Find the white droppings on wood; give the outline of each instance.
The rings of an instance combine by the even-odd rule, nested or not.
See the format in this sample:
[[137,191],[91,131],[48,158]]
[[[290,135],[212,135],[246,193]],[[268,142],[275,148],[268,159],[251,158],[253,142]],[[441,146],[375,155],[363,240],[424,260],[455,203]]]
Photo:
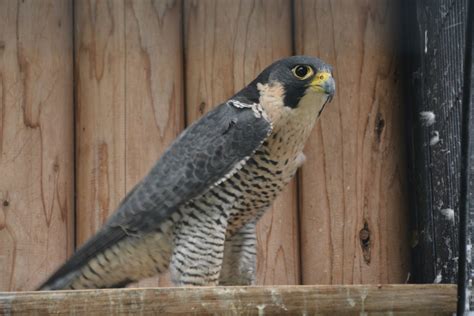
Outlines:
[[468,243],[466,246],[466,250],[467,260],[470,264],[472,260],[472,244]]
[[352,297],[351,292],[349,288],[346,289],[346,294],[347,298],[346,299],[348,303],[351,307],[354,307],[356,304],[355,300]]
[[[230,311],[234,312],[232,314],[237,316],[238,312],[239,306],[242,306],[241,298],[238,294],[237,296],[235,289],[230,288],[226,287],[214,287],[214,293],[218,296],[219,296],[222,302],[226,302],[228,306],[229,311]],[[203,303],[202,306],[204,307]]]
[[433,283],[437,284],[441,283],[442,279],[442,276],[441,271],[440,271],[435,278]]
[[275,289],[271,289],[271,293],[272,301],[275,305],[281,308],[286,311],[288,311],[288,309],[283,302],[280,293]]
[[[466,298],[470,298],[468,299],[466,299],[466,306],[465,304],[466,310],[469,310],[470,306],[470,301],[472,301],[472,286],[473,288],[472,280],[473,282],[472,277],[469,281],[468,286],[466,286]],[[466,246],[466,259],[469,265],[470,267],[472,263],[472,245],[471,240],[468,240],[468,242]]]
[[436,118],[435,114],[431,111],[423,111],[421,112],[420,113],[420,118],[422,125],[427,127],[432,125],[435,123],[436,119]]
[[463,22],[459,22],[459,23],[452,24],[445,27],[444,30],[448,30],[448,29],[456,27],[463,24],[461,23]]
[[439,136],[439,132],[438,131],[434,131],[432,134],[432,136],[430,140],[430,146],[433,146],[437,144],[440,140]]
[[425,41],[424,53],[426,54],[428,50],[428,32],[429,31],[425,30],[424,35],[424,40],[425,38],[424,43]]
[[449,208],[444,209],[440,210],[441,214],[445,216],[447,220],[448,220],[454,223],[455,217],[454,210]]
[[[451,238],[449,236],[445,236],[447,237],[444,237],[444,240],[446,248],[448,251],[448,258],[450,258],[454,260],[453,258],[453,254]],[[447,269],[446,263],[444,266],[444,269]]]
[[[471,292],[472,284],[470,284],[470,285],[466,287],[466,298],[469,298],[465,300],[465,309],[468,310],[470,309],[470,301],[472,300],[471,297],[472,293]],[[468,311],[467,314],[469,316],[474,316],[474,311]],[[472,283],[472,280],[469,280],[470,283]]]
[[[299,315],[312,315],[325,311],[329,314],[337,315],[349,311],[356,313],[361,312],[361,300],[364,304],[363,314],[370,311],[387,313],[392,310],[402,312],[415,311],[423,311],[427,313],[435,311],[451,311],[455,303],[455,285],[447,286],[420,285],[379,287],[375,285],[366,285],[365,291],[362,286],[331,286],[322,291],[320,287],[304,287],[304,291],[300,291],[301,287],[285,288],[276,288],[276,292],[287,305],[288,309],[286,313],[274,308],[271,296],[272,287],[246,287],[242,300],[232,296],[241,292],[233,288],[226,291],[217,291],[210,287],[169,288],[165,289],[114,289],[102,290],[25,293],[17,293],[0,295],[0,313],[26,313],[34,308],[39,314],[115,314],[119,313],[128,314],[140,314],[142,309],[134,304],[144,304],[143,313],[160,310],[160,314],[212,314],[239,315],[248,314],[263,315],[277,314],[281,313]],[[423,295],[428,299],[423,302],[413,301],[413,295]],[[357,304],[351,308],[347,301],[350,296]],[[321,300],[314,298],[318,297],[325,297]]]
[[361,307],[360,316],[364,316],[368,315],[366,311],[365,313],[365,301],[368,295],[368,293],[367,289],[363,289],[361,295]]
[[264,310],[266,306],[265,304],[261,304],[256,306],[258,310],[258,314],[259,316],[263,316],[264,314]]
[[215,287],[215,293],[219,295],[232,294],[235,292],[229,288],[225,287]]
[[347,300],[350,306],[353,307],[356,305],[355,300],[350,297],[348,297]]

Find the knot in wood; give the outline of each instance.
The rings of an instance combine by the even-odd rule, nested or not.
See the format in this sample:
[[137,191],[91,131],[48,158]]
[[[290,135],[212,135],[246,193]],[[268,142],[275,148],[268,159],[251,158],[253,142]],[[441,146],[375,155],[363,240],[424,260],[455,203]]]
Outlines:
[[364,260],[366,264],[370,264],[371,258],[371,233],[369,229],[368,222],[364,220],[364,227],[359,231],[359,235],[360,243]]
[[385,125],[385,121],[381,113],[379,112],[376,117],[375,122],[375,132],[378,143],[379,142],[381,141],[382,132],[383,132]]
[[359,238],[360,238],[362,242],[366,242],[370,240],[370,231],[364,228],[365,229],[360,230],[359,234]]

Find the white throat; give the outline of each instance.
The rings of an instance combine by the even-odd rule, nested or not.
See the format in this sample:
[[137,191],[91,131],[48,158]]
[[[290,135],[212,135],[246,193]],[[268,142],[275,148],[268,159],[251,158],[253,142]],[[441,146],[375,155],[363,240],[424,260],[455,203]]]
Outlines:
[[296,108],[291,108],[284,105],[284,89],[282,85],[278,83],[266,84],[257,83],[257,87],[260,93],[260,104],[270,119],[274,127],[290,124],[298,124],[305,127],[309,125],[312,130],[313,126],[324,106],[328,100],[328,95],[321,93],[310,91],[301,98]]

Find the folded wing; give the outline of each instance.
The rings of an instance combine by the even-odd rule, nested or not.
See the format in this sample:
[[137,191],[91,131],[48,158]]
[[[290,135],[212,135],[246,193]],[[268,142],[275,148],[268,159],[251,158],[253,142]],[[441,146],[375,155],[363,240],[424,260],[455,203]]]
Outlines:
[[57,288],[56,284],[60,280],[68,280],[90,260],[122,240],[128,236],[141,236],[159,227],[160,223],[167,219],[185,203],[202,194],[231,173],[259,148],[271,131],[271,124],[254,109],[249,107],[235,106],[230,102],[221,105],[208,113],[182,133],[167,150],[145,178],[125,197],[116,211],[102,228],[89,240],[55,273],[39,288],[42,289]]

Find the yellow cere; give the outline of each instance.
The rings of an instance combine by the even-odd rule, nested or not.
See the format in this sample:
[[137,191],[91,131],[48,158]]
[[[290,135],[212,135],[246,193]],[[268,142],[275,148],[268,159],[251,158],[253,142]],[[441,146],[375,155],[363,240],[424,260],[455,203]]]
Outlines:
[[323,87],[324,83],[330,78],[333,76],[328,72],[318,72],[315,76],[313,80],[311,81],[310,85],[313,90],[317,92],[323,92],[325,91]]

